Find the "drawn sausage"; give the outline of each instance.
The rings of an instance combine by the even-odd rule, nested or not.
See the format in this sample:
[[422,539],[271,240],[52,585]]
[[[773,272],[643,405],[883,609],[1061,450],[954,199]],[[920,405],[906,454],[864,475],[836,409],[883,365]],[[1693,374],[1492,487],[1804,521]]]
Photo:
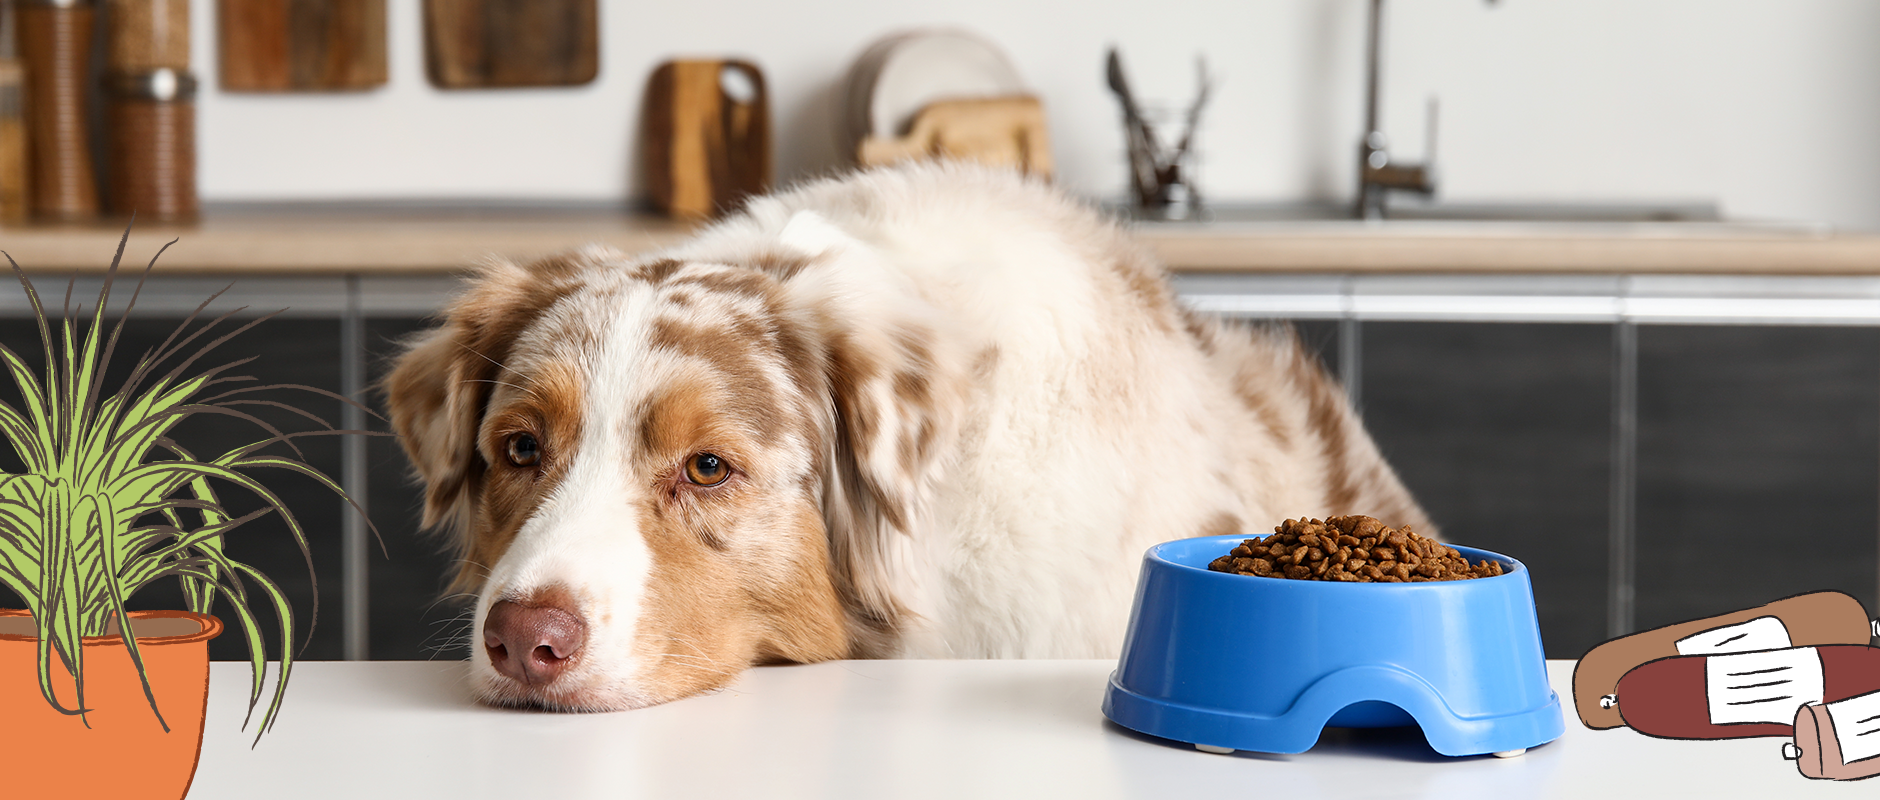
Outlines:
[[1880,738],[1880,691],[1832,703],[1807,705],[1798,710],[1794,722],[1794,741],[1783,746],[1783,757],[1796,761],[1801,774],[1812,779],[1857,780],[1880,774],[1880,742],[1867,741],[1868,737]]
[[1674,739],[1727,739],[1793,735],[1797,710],[1811,703],[1832,703],[1880,691],[1880,648],[1863,645],[1824,645],[1706,656],[1677,656],[1650,661],[1626,673],[1618,682],[1613,705],[1625,724],[1644,735]]
[[1677,642],[1711,630],[1744,623],[1763,617],[1774,617],[1786,631],[1789,646],[1867,644],[1874,634],[1873,626],[1859,600],[1841,592],[1825,591],[1795,596],[1750,609],[1674,624],[1610,640],[1590,650],[1576,665],[1572,683],[1575,707],[1584,725],[1595,730],[1614,728],[1625,724],[1617,708],[1601,708],[1601,698],[1613,693],[1621,677],[1639,665],[1658,659],[1680,655]]

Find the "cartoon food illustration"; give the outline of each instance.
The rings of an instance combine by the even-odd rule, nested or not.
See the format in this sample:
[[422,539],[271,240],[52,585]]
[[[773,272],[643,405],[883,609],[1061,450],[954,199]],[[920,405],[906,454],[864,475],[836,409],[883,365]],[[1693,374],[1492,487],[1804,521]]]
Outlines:
[[1792,735],[1797,709],[1810,704],[1833,703],[1880,690],[1880,648],[1858,645],[1825,645],[1709,655],[1677,656],[1651,661],[1623,675],[1608,705],[1619,712],[1626,725],[1647,736],[1678,739],[1726,739]]
[[[1573,676],[1574,705],[1584,725],[1599,731],[1628,724],[1617,707],[1609,703],[1602,706],[1602,698],[1614,694],[1622,677],[1644,663],[1676,656],[1711,655],[1823,645],[1867,645],[1874,634],[1874,624],[1859,601],[1841,592],[1823,591],[1786,598],[1757,607],[1653,629],[1608,641],[1589,651],[1577,664]],[[1701,682],[1689,689],[1702,695]]]
[[1798,709],[1794,721],[1794,740],[1783,747],[1784,758],[1796,761],[1800,774],[1813,779],[1856,780],[1880,775],[1880,690],[1834,702],[1810,704]]

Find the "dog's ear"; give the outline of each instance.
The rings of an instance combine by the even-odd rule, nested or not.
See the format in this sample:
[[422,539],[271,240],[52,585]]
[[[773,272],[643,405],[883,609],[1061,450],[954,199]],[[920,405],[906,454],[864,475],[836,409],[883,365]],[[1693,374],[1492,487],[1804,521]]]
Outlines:
[[460,540],[467,535],[476,492],[485,466],[477,451],[476,437],[492,387],[500,378],[513,341],[555,302],[579,286],[584,269],[619,255],[601,248],[589,248],[521,266],[498,260],[485,265],[468,290],[447,307],[443,324],[410,340],[383,383],[393,427],[427,489],[423,524],[453,528]]
[[890,626],[902,614],[891,594],[895,564],[924,515],[933,490],[949,465],[962,419],[968,379],[967,358],[958,348],[948,320],[880,259],[872,248],[813,215],[799,214],[789,225],[783,242],[815,258],[789,278],[784,287],[819,343],[831,413],[827,435],[823,504],[838,586],[878,621]]

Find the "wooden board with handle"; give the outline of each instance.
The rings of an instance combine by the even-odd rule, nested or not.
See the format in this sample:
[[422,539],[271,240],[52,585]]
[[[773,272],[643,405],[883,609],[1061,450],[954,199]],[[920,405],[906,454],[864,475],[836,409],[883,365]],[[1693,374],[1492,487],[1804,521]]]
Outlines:
[[432,83],[443,88],[461,89],[580,85],[592,81],[599,72],[599,13],[597,0],[425,0],[425,40],[427,73]]
[[246,92],[341,91],[371,89],[387,82],[386,0],[219,0],[217,10],[221,88],[229,91]]
[[1017,169],[1025,173],[1050,178],[1053,165],[1045,115],[1039,99],[1025,94],[1001,97],[973,98],[935,101],[919,110],[907,135],[897,138],[870,136],[861,141],[857,158],[862,166],[879,166],[912,159],[958,159]]
[[651,76],[645,97],[643,167],[654,204],[668,213],[683,218],[704,218],[733,208],[746,197],[766,191],[770,185],[771,159],[768,99],[762,74],[753,63],[735,60],[683,60],[663,63]]

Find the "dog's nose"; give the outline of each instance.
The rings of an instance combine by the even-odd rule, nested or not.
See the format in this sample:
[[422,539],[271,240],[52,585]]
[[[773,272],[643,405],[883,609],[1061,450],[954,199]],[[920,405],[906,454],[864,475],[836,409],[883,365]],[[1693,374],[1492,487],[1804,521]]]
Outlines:
[[493,667],[501,674],[526,685],[545,685],[554,681],[580,651],[585,639],[585,623],[578,614],[554,605],[528,606],[505,600],[494,603],[486,616],[483,639]]

